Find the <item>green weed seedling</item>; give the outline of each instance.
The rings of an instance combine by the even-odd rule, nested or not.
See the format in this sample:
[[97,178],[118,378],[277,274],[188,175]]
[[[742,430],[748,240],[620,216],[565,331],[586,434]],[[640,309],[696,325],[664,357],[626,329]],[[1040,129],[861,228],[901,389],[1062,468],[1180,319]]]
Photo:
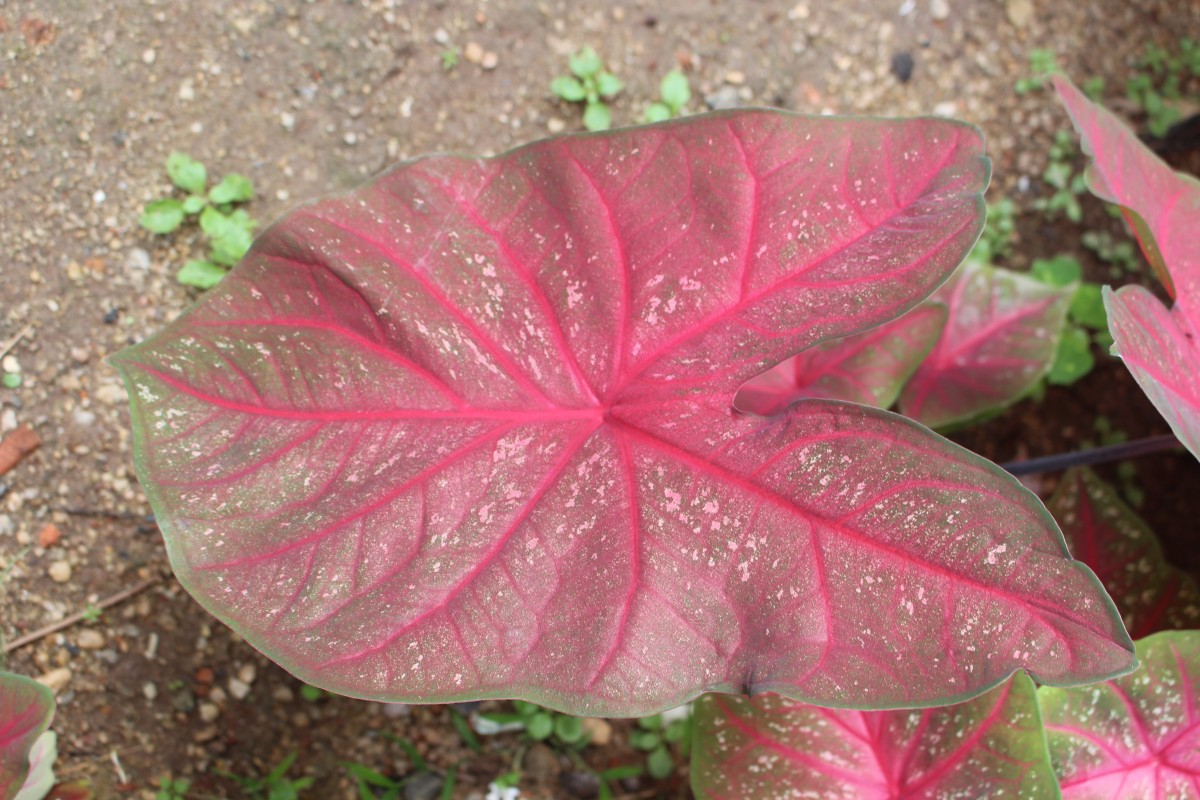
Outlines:
[[139,223],[143,228],[155,234],[165,234],[175,231],[190,217],[195,217],[209,245],[208,259],[187,261],[176,276],[180,283],[204,289],[210,288],[218,283],[230,267],[237,263],[249,248],[253,238],[253,231],[260,225],[243,209],[234,207],[252,199],[255,193],[250,179],[238,173],[229,173],[207,191],[207,169],[202,163],[181,152],[171,152],[166,162],[166,171],[173,185],[188,194],[182,199],[172,197],[151,201],[145,207]]
[[1139,253],[1130,239],[1118,239],[1106,231],[1085,231],[1081,237],[1081,243],[1104,263],[1111,265],[1110,275],[1114,279],[1119,279],[1128,274],[1140,271],[1142,262]]
[[660,82],[660,100],[649,104],[643,114],[643,121],[649,123],[667,120],[681,115],[691,98],[691,88],[687,77],[682,71],[676,68],[669,71]]
[[451,47],[442,51],[440,56],[443,70],[449,72],[457,67],[459,59],[459,50],[455,47]]
[[662,714],[637,719],[638,729],[631,734],[630,745],[647,753],[646,760],[646,771],[653,777],[660,780],[669,776],[674,771],[675,761],[669,746],[674,745],[679,747],[685,759],[689,756],[691,740],[691,714],[666,719]]
[[1029,60],[1030,64],[1030,76],[1017,81],[1014,88],[1018,94],[1023,95],[1033,91],[1045,88],[1050,77],[1057,71],[1056,56],[1053,50],[1043,49],[1035,49],[1030,52]]
[[267,776],[260,778],[246,778],[223,772],[217,771],[218,774],[239,784],[247,796],[255,800],[300,800],[302,790],[309,788],[315,780],[311,776],[295,780],[287,778],[286,774],[298,756],[294,751],[278,764]]
[[1049,163],[1042,175],[1043,181],[1055,190],[1050,196],[1036,199],[1033,205],[1035,209],[1043,212],[1051,219],[1061,212],[1072,222],[1079,223],[1082,219],[1082,207],[1077,197],[1086,191],[1086,183],[1083,173],[1074,171],[1074,162],[1078,152],[1072,136],[1068,131],[1060,131],[1056,134],[1054,144],[1051,148]]
[[986,224],[975,246],[967,259],[990,265],[1007,256],[1011,250],[1013,238],[1015,234],[1017,209],[1015,203],[1006,197],[992,203],[988,203]]
[[190,788],[190,781],[183,779],[172,779],[168,774],[161,778],[159,790],[155,794],[155,800],[186,800],[187,793]]
[[612,123],[612,113],[605,100],[610,100],[622,91],[624,85],[620,79],[606,69],[599,55],[590,47],[585,47],[569,58],[570,75],[557,76],[551,83],[551,90],[558,97],[568,102],[585,104],[583,119],[584,126],[591,132],[609,129]]
[[1068,318],[1060,340],[1054,363],[1046,377],[1047,383],[1054,385],[1070,385],[1080,380],[1092,371],[1096,362],[1092,350],[1093,344],[1106,353],[1113,341],[1108,331],[1106,311],[1103,304],[1101,286],[1083,280],[1082,268],[1078,260],[1070,256],[1061,255],[1051,259],[1037,259],[1032,263],[1031,276],[1050,286],[1076,286],[1068,311]]
[[489,724],[489,729],[499,732],[510,730],[523,730],[529,738],[535,741],[548,741],[552,744],[568,749],[580,749],[587,745],[587,735],[581,718],[561,714],[533,703],[515,700],[513,713],[480,713],[479,718]]
[[397,800],[402,796],[405,786],[417,776],[428,773],[440,778],[442,785],[440,796],[441,800],[448,800],[452,797],[456,779],[457,765],[451,767],[443,778],[434,772],[410,741],[386,732],[381,735],[386,739],[400,746],[404,751],[412,767],[412,771],[402,778],[393,779],[359,763],[343,761],[343,765],[355,780],[359,800]]
[[1187,76],[1200,77],[1200,44],[1190,39],[1180,41],[1179,53],[1173,53],[1153,43],[1148,44],[1137,65],[1142,70],[1131,75],[1126,82],[1126,96],[1140,108],[1147,118],[1147,127],[1151,134],[1160,138],[1166,135],[1171,126],[1181,118],[1182,112],[1177,102],[1183,98],[1182,83]]

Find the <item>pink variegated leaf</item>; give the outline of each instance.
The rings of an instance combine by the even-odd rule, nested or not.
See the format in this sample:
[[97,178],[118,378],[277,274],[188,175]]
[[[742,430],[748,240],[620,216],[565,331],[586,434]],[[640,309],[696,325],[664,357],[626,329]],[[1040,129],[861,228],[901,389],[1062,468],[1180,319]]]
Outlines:
[[1200,696],[1196,693],[1200,676],[1200,631],[1167,631],[1137,641],[1138,669],[1129,675],[1099,685],[1068,689],[1041,687],[1038,693],[1051,759],[1065,800],[1194,800],[1200,797]]
[[946,318],[945,306],[930,301],[899,318],[863,333],[823,343],[784,361],[743,385],[735,396],[734,405],[740,410],[765,416],[778,413],[792,403],[802,399],[818,398],[850,401],[886,409],[896,400],[902,387],[931,349],[943,329]]
[[1140,638],[1161,630],[1200,628],[1200,590],[1192,577],[1168,564],[1153,533],[1135,513],[1121,501],[1114,490],[1086,468],[1067,471],[1047,506],[1063,531],[1071,553],[1093,569],[1122,613],[1127,629],[1133,638]]
[[972,260],[965,263],[935,296],[949,307],[949,316],[944,332],[900,394],[899,409],[903,414],[934,428],[965,422],[1012,404],[1032,390],[1053,364],[1074,286],[1054,287],[1015,272],[989,266]]
[[1173,171],[1138,140],[1135,134],[1111,113],[1090,101],[1064,77],[1055,79],[1056,88],[1080,134],[1084,152],[1093,158],[1088,170],[1088,185],[1097,196],[1121,206],[1155,272],[1176,302],[1170,311],[1145,289],[1132,285],[1104,295],[1115,344],[1114,348],[1181,442],[1195,455],[1200,456],[1200,360],[1195,336],[1200,320],[1200,236],[1200,180]]
[[516,696],[582,714],[637,715],[677,705],[708,689],[771,689],[813,702],[891,707],[966,699],[1023,667],[1050,684],[1097,680],[1129,668],[1132,646],[1093,574],[1068,556],[1060,534],[1040,503],[995,466],[892,414],[830,401],[812,401],[770,421],[732,409],[735,389],[770,365],[823,340],[867,330],[912,309],[956,267],[979,233],[988,168],[976,130],[953,122],[837,120],[750,110],[704,116],[644,128],[546,140],[491,159],[435,157],[404,164],[350,195],[302,207],[266,232],[215,292],[154,338],[115,357],[131,394],[138,468],[179,578],[206,607],[308,683],[365,698],[417,701]]
[[[31,753],[39,739],[47,730],[53,717],[55,705],[52,692],[46,687],[34,680],[7,672],[0,672],[0,800],[11,800],[21,796],[31,775]],[[41,780],[44,775],[40,773],[31,777]]]
[[981,798],[1021,800],[1052,800],[1059,796],[1041,725],[1035,687],[1025,674],[1020,674],[971,701],[927,710],[871,711],[836,710],[807,705],[769,693],[746,698],[708,694],[698,700],[692,750],[692,788],[699,800],[769,800],[775,798],[810,797],[828,800],[938,800],[944,798]]

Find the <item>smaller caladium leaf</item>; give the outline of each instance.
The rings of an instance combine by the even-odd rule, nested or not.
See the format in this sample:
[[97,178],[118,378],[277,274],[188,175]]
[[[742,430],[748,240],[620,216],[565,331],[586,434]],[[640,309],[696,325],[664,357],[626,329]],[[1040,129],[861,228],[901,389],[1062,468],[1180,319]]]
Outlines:
[[1194,579],[1167,563],[1153,533],[1139,517],[1119,499],[1116,492],[1089,470],[1080,468],[1067,472],[1047,506],[1061,527],[1072,554],[1093,569],[1117,604],[1132,638],[1140,638],[1161,630],[1200,628],[1200,592]]
[[930,427],[943,427],[970,420],[1012,404],[1032,390],[1054,363],[1060,338],[1075,285],[1055,287],[1017,273],[968,260],[934,296],[948,306],[949,316],[945,331],[900,395],[900,412]]
[[36,741],[48,728],[54,713],[54,700],[52,692],[45,686],[31,679],[10,673],[0,672],[0,800],[12,800],[20,795],[31,770],[30,755]]
[[972,701],[934,709],[873,712],[825,709],[766,693],[749,698],[710,694],[698,700],[692,763],[692,785],[697,798],[751,798],[818,797],[830,800],[875,800],[972,797],[1037,799],[1059,797],[1041,726],[1034,683],[1022,672]]
[[1172,170],[1141,143],[1133,132],[1113,114],[1093,103],[1064,78],[1056,78],[1055,86],[1081,136],[1083,151],[1094,159],[1087,172],[1089,189],[1100,198],[1120,205],[1157,276],[1177,302],[1170,311],[1145,289],[1132,285],[1104,295],[1116,352],[1176,434],[1192,453],[1200,455],[1200,359],[1193,336],[1200,317],[1200,245],[1195,234],[1200,225],[1200,181]]
[[1146,288],[1132,284],[1114,292],[1105,286],[1104,299],[1109,321],[1109,329],[1114,341],[1113,352],[1121,358],[1149,399],[1167,421],[1176,437],[1195,455],[1200,456],[1200,355],[1194,343],[1194,325],[1180,313],[1180,306],[1170,311]]
[[1132,674],[1101,684],[1070,689],[1041,687],[1038,692],[1051,759],[1060,782],[1063,797],[1113,800],[1185,798],[1200,798],[1200,731],[1195,682],[1200,676],[1200,631],[1162,631],[1135,644],[1141,667]]
[[54,731],[47,730],[40,735],[34,743],[29,755],[30,767],[22,788],[14,800],[43,800],[50,792],[55,782],[54,765],[57,759],[57,738]]
[[766,416],[778,413],[794,402],[807,398],[846,400],[885,409],[896,400],[901,388],[933,347],[945,324],[947,311],[942,304],[930,302],[922,305],[904,316],[863,333],[826,342],[790,358],[743,385],[735,397],[734,406],[740,410]]

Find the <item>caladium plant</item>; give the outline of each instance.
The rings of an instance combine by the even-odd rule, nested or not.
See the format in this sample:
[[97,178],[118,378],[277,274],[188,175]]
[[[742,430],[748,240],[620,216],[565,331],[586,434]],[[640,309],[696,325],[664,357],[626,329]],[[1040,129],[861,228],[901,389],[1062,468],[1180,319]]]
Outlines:
[[899,411],[931,427],[945,427],[971,421],[1013,403],[1030,393],[1052,367],[1075,286],[1055,287],[1021,274],[970,260],[935,294],[949,309],[948,323],[928,357],[924,359],[899,396]]
[[53,717],[55,706],[53,694],[47,687],[29,678],[0,670],[0,800],[39,800],[47,794],[53,781],[53,734],[47,730]]
[[1035,687],[1027,676],[1019,674],[974,700],[941,708],[911,711],[851,711],[820,708],[765,692],[750,699],[709,694],[697,702],[692,767],[692,787],[700,799],[818,797],[830,800],[878,800],[967,797],[1038,799],[1057,797],[1057,786],[1042,728]]
[[1056,77],[1055,86],[1081,136],[1083,151],[1093,158],[1087,172],[1088,186],[1096,196],[1119,205],[1157,276],[1175,303],[1170,310],[1144,286],[1132,285],[1104,293],[1114,348],[1179,439],[1194,455],[1200,455],[1200,357],[1195,338],[1200,322],[1200,241],[1195,234],[1200,227],[1200,183],[1195,178],[1174,172],[1147,148],[1125,124],[1101,106],[1091,102],[1064,77]]
[[792,403],[802,399],[821,398],[851,401],[880,408],[889,408],[899,395],[902,387],[932,348],[946,324],[946,307],[940,303],[928,301],[907,314],[866,332],[823,343],[804,351],[749,381],[739,389],[734,399],[735,408],[765,416],[778,413]]
[[156,512],[176,574],[197,599],[261,650],[311,684],[358,697],[425,702],[513,696],[574,713],[633,715],[659,711],[709,691],[770,690],[809,703],[862,708],[912,707],[967,700],[1023,669],[1046,684],[1077,684],[1121,674],[1133,665],[1131,641],[1093,573],[1069,557],[1060,533],[1039,501],[993,465],[895,414],[834,401],[808,400],[771,419],[733,410],[734,392],[747,380],[809,346],[876,327],[914,308],[954,270],[980,233],[988,166],[975,128],[942,120],[887,121],[811,118],[770,111],[741,110],[604,134],[548,139],[490,159],[432,157],[403,164],[349,196],[303,206],[267,231],[221,285],[159,335],[114,357],[131,395],[139,478]]
[[1141,640],[1136,644],[1141,667],[1131,675],[1095,686],[1066,689],[1042,686],[1038,691],[1051,757],[1065,800],[1101,800],[1192,798],[1200,796],[1200,723],[1196,685],[1200,678],[1200,631],[1168,631]]
[[1047,506],[1062,529],[1072,554],[1093,569],[1117,604],[1131,637],[1141,638],[1164,629],[1200,628],[1200,592],[1193,578],[1170,565],[1163,555],[1157,539],[1141,518],[1120,500],[1116,491],[1086,468],[1076,468],[1064,475]]

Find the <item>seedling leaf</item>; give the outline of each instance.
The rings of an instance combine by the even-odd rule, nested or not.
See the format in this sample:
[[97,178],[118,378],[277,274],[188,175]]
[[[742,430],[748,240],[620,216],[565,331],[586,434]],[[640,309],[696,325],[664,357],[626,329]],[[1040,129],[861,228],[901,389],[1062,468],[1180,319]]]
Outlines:
[[249,201],[254,197],[253,185],[249,178],[237,173],[231,173],[224,176],[220,182],[210,190],[208,197],[211,202],[218,205]]
[[178,228],[185,216],[184,204],[178,200],[169,198],[150,202],[146,205],[143,213],[139,221],[140,226],[153,233],[160,234],[168,233]]
[[170,179],[175,186],[191,194],[204,194],[207,177],[206,170],[204,165],[182,152],[176,151],[170,154],[166,162],[166,170]]

